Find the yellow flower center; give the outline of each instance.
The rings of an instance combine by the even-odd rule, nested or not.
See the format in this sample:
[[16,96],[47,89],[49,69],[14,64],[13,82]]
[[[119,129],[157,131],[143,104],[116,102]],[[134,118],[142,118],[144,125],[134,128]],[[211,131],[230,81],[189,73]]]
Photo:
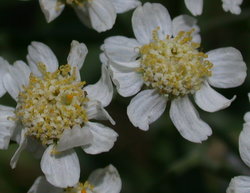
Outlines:
[[153,41],[148,44],[142,46],[139,51],[141,56],[140,60],[141,64],[137,70],[141,73],[145,84],[151,88],[157,89],[159,93],[169,98],[173,98],[186,95],[190,93],[194,93],[195,91],[199,90],[203,82],[207,77],[211,76],[211,69],[213,65],[210,61],[206,60],[207,56],[205,53],[197,51],[200,46],[201,45],[192,41],[192,36],[193,30],[186,32],[182,31],[178,33],[178,35],[174,37],[166,36],[166,38],[162,40],[159,39],[158,32],[159,28],[158,28],[152,32],[153,37]]
[[93,191],[94,187],[95,186],[91,185],[87,180],[84,184],[79,182],[80,183],[78,183],[73,187],[71,187],[64,189],[64,193],[87,193],[87,190]]
[[18,98],[18,103],[16,111],[16,114],[21,121],[25,128],[28,128],[26,135],[31,136],[41,141],[43,145],[48,145],[59,140],[62,134],[65,129],[71,129],[75,125],[79,125],[82,127],[88,119],[85,107],[87,100],[88,102],[87,93],[82,89],[85,84],[85,82],[76,81],[76,69],[73,69],[73,73],[71,73],[71,65],[63,65],[56,71],[52,73],[46,71],[46,68],[44,64],[40,63],[39,68],[43,76],[41,77],[37,77],[31,74],[29,83],[19,95]]

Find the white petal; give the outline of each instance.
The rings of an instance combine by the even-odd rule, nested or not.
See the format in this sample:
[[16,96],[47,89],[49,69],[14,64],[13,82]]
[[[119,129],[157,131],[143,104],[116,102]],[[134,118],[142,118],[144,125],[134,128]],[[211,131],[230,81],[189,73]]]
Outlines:
[[126,97],[131,96],[137,93],[141,90],[141,86],[142,87],[144,82],[142,77],[141,74],[138,73],[132,70],[130,71],[125,71],[121,69],[119,70],[115,68],[117,67],[110,66],[110,67],[112,78],[113,81],[116,86],[118,93],[122,96]]
[[250,124],[248,123],[244,123],[243,125],[243,129],[240,134],[239,139],[239,149],[240,155],[243,161],[250,167],[250,143],[249,139],[250,135]]
[[132,24],[134,33],[137,40],[142,44],[148,44],[152,39],[152,31],[158,29],[156,28],[160,27],[160,29],[158,32],[160,39],[164,39],[166,35],[172,35],[172,22],[169,14],[167,9],[163,6],[161,4],[155,3],[146,3],[142,6],[137,7],[133,14],[132,19]]
[[175,17],[173,20],[173,35],[175,36],[181,31],[189,31],[193,29],[195,29],[195,30],[192,34],[193,38],[192,42],[193,41],[197,43],[199,43],[201,42],[201,38],[199,33],[200,31],[200,29],[198,25],[197,24],[197,20],[193,17],[186,15],[182,15]]
[[170,117],[174,124],[177,129],[184,138],[188,140],[193,142],[200,143],[208,138],[212,133],[212,131],[208,124],[207,124],[201,120],[198,113],[188,98],[189,97],[182,97],[184,98],[179,98],[175,99],[171,102],[170,113]]
[[10,164],[12,169],[14,169],[15,168],[20,156],[22,151],[26,148],[28,144],[28,140],[26,136],[26,131],[28,130],[24,129],[23,129],[21,133],[21,138],[20,143],[18,148],[11,159]]
[[103,107],[100,101],[93,100],[89,100],[86,107],[88,118],[89,120],[93,119],[98,120],[109,120],[111,124],[115,125],[115,122],[105,109]]
[[88,127],[85,127],[75,126],[71,129],[65,129],[57,144],[56,149],[58,151],[64,151],[70,149],[74,148],[72,147],[77,147],[89,144],[92,142],[93,138],[93,136],[91,132]]
[[87,122],[85,126],[89,128],[93,135],[93,141],[90,145],[86,146],[82,146],[83,149],[86,153],[91,154],[96,154],[109,151],[113,146],[118,136],[118,135],[114,130],[110,129],[110,128],[98,123],[88,122]]
[[243,1],[244,0],[222,0],[223,5],[222,6],[225,11],[230,11],[231,13],[239,15],[241,12],[240,4],[241,5]]
[[68,64],[69,64],[73,67],[77,67],[77,69],[81,69],[86,57],[88,50],[85,44],[84,43],[80,43],[77,41],[73,40],[71,43],[71,47],[69,55],[67,59]]
[[3,79],[3,83],[5,88],[12,98],[17,101],[18,96],[20,91],[19,88],[18,84],[9,73],[8,73],[4,75]]
[[15,121],[11,120],[11,116],[13,118],[15,118],[15,112],[14,114],[15,109],[13,108],[1,105],[0,106],[0,149],[8,149],[9,143],[15,127],[16,127],[16,125]]
[[111,0],[111,1],[113,4],[115,8],[117,13],[123,13],[132,9],[133,9],[138,6],[141,5],[141,2],[137,0],[125,0],[127,1],[121,0]]
[[3,80],[4,76],[8,70],[9,66],[10,66],[8,62],[1,57],[0,58],[0,97],[2,97],[6,92],[6,90],[4,86]]
[[209,82],[212,86],[220,88],[228,88],[235,87],[241,85],[244,81],[246,77],[246,65],[243,60],[241,53],[236,49],[232,47],[228,47],[226,48],[221,48],[213,50],[208,52],[208,60],[213,63],[212,74],[211,78],[210,76],[209,78]]
[[65,6],[65,5],[58,0],[39,0],[40,6],[46,18],[47,22],[51,22],[52,21],[60,15],[63,10]]
[[80,166],[78,158],[76,152],[73,150],[69,150],[62,152],[59,153],[55,155],[52,152],[55,146],[51,145],[45,151],[41,161],[41,168],[48,182],[55,186],[62,188],[67,188],[65,187],[73,186],[77,183],[78,183],[80,176]]
[[250,122],[250,112],[247,112],[244,116],[244,121],[246,122]]
[[132,71],[136,71],[137,68],[140,67],[140,62],[139,60],[135,60],[126,62],[113,60],[111,60],[113,61],[109,60],[109,65],[111,65],[117,69],[117,70],[130,72]]
[[135,61],[139,54],[138,48],[139,49],[140,46],[138,42],[134,39],[121,36],[115,36],[105,39],[102,49],[110,60],[120,61],[124,62]]
[[227,187],[226,193],[249,193],[250,191],[250,177],[246,176],[236,176],[238,177],[234,177],[231,181],[228,188]]
[[235,100],[236,96],[235,95],[232,99],[228,99],[223,96],[210,87],[208,83],[206,81],[201,88],[201,89],[196,92],[194,96],[196,104],[202,109],[208,112],[215,112],[226,108],[231,105],[231,102]]
[[21,138],[21,133],[24,128],[20,121],[17,121],[16,123],[16,127],[15,127],[11,137],[11,140],[15,141],[16,143],[20,144]]
[[46,193],[44,192],[49,193],[63,193],[63,189],[59,188],[56,187],[52,185],[48,182],[47,181],[45,177],[43,176],[41,176],[37,178],[32,186],[29,190],[28,193]]
[[87,93],[87,97],[91,99],[92,100],[96,100],[101,102],[104,107],[108,106],[110,103],[112,99],[113,95],[113,86],[110,77],[109,71],[108,71],[106,66],[103,63],[102,68],[102,72],[100,80],[96,83],[91,85],[86,86],[84,89]]
[[41,143],[41,142],[34,138],[28,137],[28,144],[26,148],[29,152],[33,153],[34,157],[38,159],[40,159],[42,156],[45,150],[45,148]]
[[185,0],[185,2],[186,6],[191,13],[195,16],[200,15],[202,14],[203,4],[203,0]]
[[151,90],[146,90],[142,91],[133,98],[128,106],[127,110],[127,114],[131,122],[134,126],[146,131],[147,130],[149,129],[149,125],[160,117],[166,108],[167,100],[166,98],[160,95],[153,89]]
[[107,0],[96,0],[92,1],[89,1],[88,3],[88,7],[89,15],[91,23],[92,28],[99,32],[102,32],[112,28],[115,22],[116,18],[116,13],[115,8],[111,1]]
[[91,28],[91,23],[89,14],[89,10],[87,6],[76,6],[78,7],[74,7],[74,9],[78,17],[83,24],[90,28]]
[[29,84],[30,69],[23,61],[16,61],[13,66],[10,67],[9,72],[12,77],[16,82],[19,88],[19,91],[21,91],[23,90],[23,86],[25,86]]
[[102,64],[108,65],[108,61],[109,61],[106,55],[102,52],[99,56],[99,58]]
[[88,180],[89,183],[94,186],[94,187],[93,191],[96,193],[119,193],[121,190],[122,183],[118,172],[116,168],[114,166],[110,165],[109,165],[104,168],[93,171],[89,177]]
[[40,76],[41,74],[37,66],[38,63],[42,63],[45,64],[47,72],[53,72],[57,70],[58,68],[58,62],[56,57],[50,48],[46,45],[40,42],[32,42],[31,45],[28,46],[28,52],[27,59],[30,66],[31,70],[35,75]]

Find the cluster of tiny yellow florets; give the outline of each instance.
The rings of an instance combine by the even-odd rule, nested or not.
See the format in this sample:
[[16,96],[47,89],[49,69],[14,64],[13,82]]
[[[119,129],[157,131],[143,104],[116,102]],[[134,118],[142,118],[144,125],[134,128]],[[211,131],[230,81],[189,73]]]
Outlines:
[[86,110],[84,108],[88,100],[86,92],[82,90],[85,82],[76,81],[76,75],[75,68],[72,72],[70,65],[63,65],[56,71],[52,73],[46,71],[45,64],[39,64],[39,68],[42,74],[42,77],[38,77],[31,74],[30,77],[29,85],[24,87],[24,90],[19,94],[16,114],[21,121],[25,128],[28,128],[26,135],[32,136],[39,140],[45,145],[55,142],[59,139],[65,129],[70,129],[75,125],[83,126],[84,123],[88,121]]
[[160,40],[158,36],[158,32],[159,28],[153,31],[153,40],[151,43],[144,45],[140,48],[141,61],[141,65],[138,69],[138,72],[142,73],[143,79],[145,83],[148,87],[157,89],[160,93],[167,97],[172,98],[189,94],[199,90],[203,82],[207,77],[211,76],[212,63],[206,60],[207,56],[206,54],[197,50],[201,45],[192,41],[192,36],[193,30],[186,32],[182,31],[178,33],[178,35],[173,38],[169,36],[162,40]]
[[79,183],[74,186],[75,187],[71,187],[64,189],[64,192],[66,193],[87,193],[87,190],[91,190],[92,191],[94,187],[95,186],[91,185],[87,180],[84,184],[79,182]]

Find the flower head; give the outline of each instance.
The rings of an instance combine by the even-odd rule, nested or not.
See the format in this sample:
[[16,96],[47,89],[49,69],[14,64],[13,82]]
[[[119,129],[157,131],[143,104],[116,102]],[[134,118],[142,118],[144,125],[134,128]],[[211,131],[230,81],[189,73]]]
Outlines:
[[73,186],[65,188],[64,189],[56,187],[52,185],[48,182],[46,180],[43,176],[38,177],[28,192],[29,193],[33,193],[40,192],[46,189],[47,192],[56,193],[119,193],[121,189],[121,180],[118,172],[116,168],[112,165],[109,165],[104,168],[98,169],[92,172],[89,177],[88,180],[83,183],[79,182],[77,183]]
[[193,30],[187,32],[181,31],[172,39],[169,35],[164,39],[159,39],[158,30],[154,30],[152,36],[153,41],[148,44],[143,45],[140,49],[139,52],[141,59],[141,64],[138,71],[142,76],[144,82],[148,87],[156,89],[160,93],[169,98],[174,98],[180,96],[184,96],[190,93],[194,93],[195,91],[199,90],[202,84],[207,77],[211,76],[212,63],[207,60],[206,61],[207,55],[203,53],[198,51],[199,43],[192,42],[192,38],[191,34]]
[[59,66],[56,58],[52,51],[44,44],[38,42],[34,42],[28,47],[29,52],[27,57],[29,66],[21,61],[17,61],[13,66],[8,64],[8,70],[2,80],[4,87],[12,97],[16,100],[17,104],[16,109],[12,108],[1,106],[1,118],[7,123],[4,130],[1,134],[0,140],[2,148],[7,148],[9,141],[11,137],[19,143],[19,147],[11,160],[11,167],[15,167],[21,151],[26,148],[33,152],[38,156],[42,155],[41,168],[44,173],[47,180],[52,184],[59,187],[63,187],[72,186],[78,182],[80,174],[80,168],[77,155],[73,149],[75,147],[81,147],[86,153],[93,154],[109,151],[112,147],[117,137],[117,133],[102,124],[90,121],[93,119],[98,120],[109,120],[113,124],[115,123],[104,108],[110,103],[113,93],[113,87],[107,70],[105,65],[102,66],[102,75],[100,79],[96,84],[85,86],[86,82],[80,80],[80,75],[79,71],[83,63],[88,50],[85,45],[73,40],[67,64]]
[[170,112],[170,117],[182,136],[187,139],[193,142],[200,142],[207,139],[212,132],[208,124],[202,121],[191,102],[189,96],[194,95],[195,103],[202,109],[209,112],[214,112],[228,107],[235,98],[228,99],[216,92],[211,86],[222,88],[236,87],[242,84],[246,76],[246,66],[239,51],[232,47],[216,49],[206,53],[200,51],[200,43],[199,28],[196,24],[196,20],[190,16],[184,15],[179,16],[171,20],[170,16],[166,8],[159,4],[146,3],[134,11],[132,18],[133,29],[136,39],[128,38],[121,36],[110,37],[106,39],[102,48],[104,52],[102,56],[103,62],[108,62],[113,81],[116,86],[119,93],[125,97],[131,96],[137,94],[131,101],[127,109],[128,116],[133,125],[143,130],[149,130],[149,124],[160,118],[166,107],[167,101],[171,101]]
[[112,28],[115,22],[117,13],[122,13],[134,8],[141,4],[138,0],[120,1],[122,0],[39,0],[40,5],[43,12],[46,18],[47,22],[50,22],[60,15],[66,5],[73,7],[82,23],[94,29],[99,32],[102,32]]

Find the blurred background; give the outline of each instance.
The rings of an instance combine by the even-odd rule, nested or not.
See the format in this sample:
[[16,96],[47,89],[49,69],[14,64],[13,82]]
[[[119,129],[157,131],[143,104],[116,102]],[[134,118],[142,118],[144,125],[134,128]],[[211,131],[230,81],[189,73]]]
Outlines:
[[[209,123],[213,130],[213,135],[201,144],[194,144],[182,138],[169,119],[169,105],[161,118],[152,124],[148,133],[132,126],[126,115],[126,108],[131,98],[123,98],[115,93],[113,102],[108,106],[107,110],[115,120],[117,124],[113,127],[119,134],[119,138],[110,152],[94,156],[86,154],[80,149],[76,149],[81,161],[82,170],[80,179],[84,182],[92,170],[112,163],[119,171],[123,184],[122,193],[220,193],[225,191],[232,177],[239,175],[250,175],[250,170],[240,159],[238,149],[238,137],[242,128],[244,112],[250,111],[249,101],[247,95],[250,90],[250,81],[248,76],[245,83],[240,87],[219,91],[229,99],[236,93],[237,97],[230,107],[225,110],[214,113],[209,113],[199,110],[202,119]],[[131,19],[132,11],[124,14],[118,15],[116,23],[112,30],[100,34],[88,28],[81,24],[72,8],[66,7],[61,16],[49,24],[46,23],[44,16],[40,9],[38,1],[0,0],[0,55],[11,63],[17,60],[26,60],[27,46],[33,41],[40,41],[48,45],[57,56],[60,64],[65,64],[72,40],[77,40],[86,44],[89,50],[84,66],[81,71],[82,79],[94,84],[99,78],[101,65],[99,60],[100,46],[107,37],[115,35],[121,35],[134,38],[131,25]],[[246,63],[250,64],[250,0],[244,0],[242,6],[242,13],[238,16],[223,11],[221,0],[204,1],[204,7],[202,16],[197,17],[201,31],[202,43],[201,48],[205,51],[221,47],[233,46],[240,50]],[[0,193],[26,193],[37,177],[42,174],[39,163],[30,152],[23,152],[16,169],[11,170],[9,163],[12,156],[17,148],[16,144],[12,143],[7,151],[0,150]],[[182,14],[190,14],[184,4],[184,0],[152,0],[149,2],[158,2],[164,4],[168,9],[172,17]],[[6,94],[0,100],[0,104],[15,106],[15,102]]]

